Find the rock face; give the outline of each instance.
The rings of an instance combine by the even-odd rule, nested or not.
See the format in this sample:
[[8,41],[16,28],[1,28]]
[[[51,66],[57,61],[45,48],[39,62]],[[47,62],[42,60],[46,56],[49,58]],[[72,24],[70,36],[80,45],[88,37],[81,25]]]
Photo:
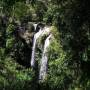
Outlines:
[[[32,42],[32,38],[34,34],[34,28],[33,24],[29,24],[25,27],[19,27],[19,31],[18,31],[20,38],[24,39],[27,44],[30,44]],[[31,27],[28,27],[29,26]],[[27,27],[27,28],[26,29],[26,27]]]

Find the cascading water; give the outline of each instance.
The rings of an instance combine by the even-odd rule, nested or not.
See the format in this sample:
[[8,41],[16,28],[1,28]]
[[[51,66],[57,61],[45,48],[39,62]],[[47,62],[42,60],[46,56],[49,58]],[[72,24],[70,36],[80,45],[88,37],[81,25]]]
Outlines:
[[36,32],[37,25],[38,24],[33,24],[35,30]]
[[39,32],[38,32],[34,35],[33,44],[32,50],[31,63],[31,67],[33,67],[34,69],[35,65],[35,54],[36,48],[37,40],[42,33],[42,30],[40,28]]
[[[35,68],[35,57],[36,49],[37,41],[38,39],[43,37],[44,35],[48,35],[48,36],[45,41],[44,48],[42,55],[42,57],[40,63],[39,77],[39,80],[43,81],[46,77],[47,73],[48,57],[48,48],[50,44],[50,40],[52,36],[52,34],[50,34],[51,30],[50,32],[50,27],[47,27],[47,26],[43,28],[40,28],[38,32],[35,34],[34,33],[33,44],[32,50],[31,63],[31,67],[34,68]],[[37,26],[39,25],[34,24],[35,29],[37,29]]]
[[48,59],[48,48],[50,44],[50,40],[52,36],[52,34],[50,34],[46,39],[45,41],[43,54],[42,57],[41,62],[41,66],[39,74],[39,80],[44,80],[46,78],[47,72]]
[[[44,35],[45,34],[49,33],[50,32],[50,28],[49,27],[46,27],[42,29],[41,27],[40,30],[34,35],[33,44],[32,50],[31,63],[31,67],[34,68],[35,66],[35,57],[36,47],[37,41],[39,37]],[[36,30],[36,24],[34,24],[35,28]]]

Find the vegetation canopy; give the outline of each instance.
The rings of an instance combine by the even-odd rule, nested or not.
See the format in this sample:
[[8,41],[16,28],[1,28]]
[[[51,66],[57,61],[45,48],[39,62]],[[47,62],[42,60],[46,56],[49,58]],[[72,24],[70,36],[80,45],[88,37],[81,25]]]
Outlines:
[[[0,90],[47,90],[90,90],[90,71],[89,73],[90,67],[90,5],[90,1],[88,0],[0,0]],[[40,78],[40,73],[42,77]],[[41,79],[44,78],[43,81]],[[31,64],[32,61],[32,66]],[[43,76],[46,75],[45,77]]]

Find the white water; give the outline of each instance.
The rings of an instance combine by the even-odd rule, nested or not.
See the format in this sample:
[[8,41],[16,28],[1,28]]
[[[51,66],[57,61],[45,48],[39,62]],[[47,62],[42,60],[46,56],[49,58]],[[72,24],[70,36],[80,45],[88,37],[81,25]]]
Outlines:
[[42,30],[40,28],[39,32],[38,32],[34,35],[33,44],[32,50],[31,63],[31,67],[35,67],[35,54],[36,48],[37,40],[42,33]]
[[33,25],[35,29],[36,32],[37,25],[38,24],[33,24]]
[[[45,29],[44,27],[42,31],[42,29],[38,30],[40,31],[38,32],[34,35],[33,44],[32,50],[31,63],[31,67],[33,67],[34,69],[35,65],[35,55],[37,42],[38,38],[44,35],[44,34],[48,34],[50,32],[50,28],[49,27],[45,27]],[[34,25],[36,29],[36,24],[34,24]]]
[[50,40],[52,36],[51,33],[46,39],[45,41],[43,54],[42,57],[41,62],[41,66],[39,74],[39,78],[40,80],[44,80],[46,78],[47,72],[48,59],[48,48],[50,44]]

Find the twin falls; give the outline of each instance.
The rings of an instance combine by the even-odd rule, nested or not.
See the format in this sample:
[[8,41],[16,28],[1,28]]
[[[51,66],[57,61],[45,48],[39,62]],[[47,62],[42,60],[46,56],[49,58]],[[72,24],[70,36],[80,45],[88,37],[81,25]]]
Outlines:
[[[48,56],[49,58],[48,53],[49,47],[52,40],[53,34],[52,36],[51,30],[51,26],[41,24],[42,23],[37,24],[32,24],[33,28],[33,32],[32,43],[32,49],[31,54],[30,58],[31,56],[30,61],[30,65],[32,69],[37,68],[36,65],[37,56],[36,58],[37,51],[37,47],[41,47],[41,56],[38,61],[39,63],[38,78],[38,80],[43,81],[44,81],[47,75],[48,67]],[[30,36],[32,34],[27,31],[22,31],[24,32],[20,32],[20,36],[25,40],[27,44],[29,44]],[[41,40],[43,41],[39,43],[40,40]]]
[[[51,41],[52,35],[50,31],[50,26],[46,26],[42,28],[41,26],[38,31],[38,32],[34,34],[33,40],[32,53],[31,58],[31,62],[30,63],[32,68],[36,67],[35,66],[35,61],[36,63],[35,59],[37,58],[35,58],[37,43],[38,45],[38,39],[42,38],[45,34],[46,36],[44,42],[43,48],[42,52],[43,50],[42,55],[40,61],[40,65],[39,76],[39,80],[44,80],[45,79],[47,75],[48,65],[48,49]],[[38,30],[36,30],[38,26],[38,25],[34,24],[35,30],[36,31]]]

